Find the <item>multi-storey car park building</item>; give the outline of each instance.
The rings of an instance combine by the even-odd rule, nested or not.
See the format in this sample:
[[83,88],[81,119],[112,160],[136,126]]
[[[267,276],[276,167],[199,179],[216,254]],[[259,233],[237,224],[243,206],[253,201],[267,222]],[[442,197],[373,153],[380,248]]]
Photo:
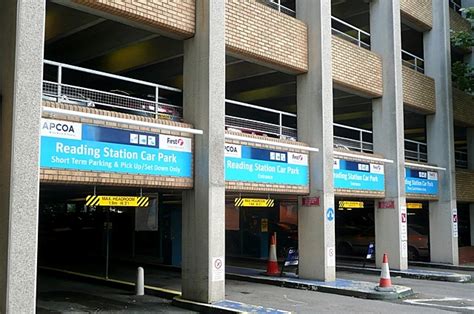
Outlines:
[[182,267],[182,297],[209,303],[224,298],[224,262],[236,257],[266,259],[270,234],[277,232],[279,258],[293,245],[299,248],[299,276],[306,279],[335,280],[336,256],[363,253],[369,242],[375,242],[376,263],[386,251],[392,268],[407,269],[410,258],[457,265],[474,241],[474,104],[472,96],[454,87],[451,81],[451,62],[458,60],[472,61],[471,50],[451,49],[450,30],[472,30],[468,22],[457,12],[460,6],[474,6],[470,1],[412,0],[267,0],[194,1],[190,0],[85,0],[27,1],[3,0],[0,4],[1,183],[0,196],[0,312],[34,311],[37,265],[73,270],[100,269],[106,259],[112,272],[114,263],[125,261],[171,264]]

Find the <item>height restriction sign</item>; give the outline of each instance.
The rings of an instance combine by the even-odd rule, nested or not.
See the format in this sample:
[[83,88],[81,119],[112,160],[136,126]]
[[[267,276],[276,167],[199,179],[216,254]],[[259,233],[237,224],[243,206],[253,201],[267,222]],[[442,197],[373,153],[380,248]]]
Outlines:
[[105,206],[128,207],[147,207],[149,204],[149,197],[141,196],[142,197],[128,196],[115,196],[93,195],[88,195],[86,198],[86,206]]

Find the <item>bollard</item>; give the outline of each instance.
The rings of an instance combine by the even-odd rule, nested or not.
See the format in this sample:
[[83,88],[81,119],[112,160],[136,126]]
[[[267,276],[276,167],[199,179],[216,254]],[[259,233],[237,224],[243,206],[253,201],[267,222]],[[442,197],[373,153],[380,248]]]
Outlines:
[[136,295],[139,296],[143,296],[144,294],[144,270],[142,267],[138,267],[137,269],[137,273],[136,286],[135,285],[136,291]]

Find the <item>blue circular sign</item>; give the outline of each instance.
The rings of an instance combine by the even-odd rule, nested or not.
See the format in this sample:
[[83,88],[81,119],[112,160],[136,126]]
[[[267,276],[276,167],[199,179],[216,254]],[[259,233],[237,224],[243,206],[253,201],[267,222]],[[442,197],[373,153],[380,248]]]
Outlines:
[[332,208],[328,208],[326,214],[326,218],[327,216],[328,221],[333,221],[334,219],[334,209]]

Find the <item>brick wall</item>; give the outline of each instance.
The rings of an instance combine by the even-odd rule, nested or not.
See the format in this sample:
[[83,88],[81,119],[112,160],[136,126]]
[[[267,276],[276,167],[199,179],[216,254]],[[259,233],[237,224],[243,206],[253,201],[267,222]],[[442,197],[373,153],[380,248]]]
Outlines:
[[432,27],[432,21],[433,17],[432,12],[432,0],[400,0],[400,4],[401,16],[402,20],[405,24],[409,25],[415,29],[422,32],[430,30]]
[[116,20],[127,23],[131,22],[144,25],[166,35],[174,38],[183,39],[193,37],[195,30],[195,0],[72,0],[73,3],[81,9]]
[[458,89],[453,87],[453,114],[456,125],[468,127],[474,127],[474,97]]
[[456,169],[456,194],[458,202],[474,202],[474,170],[460,169]]
[[435,83],[433,79],[421,73],[407,67],[403,66],[402,70],[403,80],[403,90],[404,104],[417,111],[429,114],[435,113],[436,109],[435,90]]
[[343,39],[333,36],[332,43],[333,80],[335,87],[365,96],[370,97],[378,97],[382,96],[383,89],[382,84],[382,62],[381,57],[374,53],[349,42]]
[[308,67],[307,62],[307,27],[303,22],[253,0],[226,0],[226,49],[229,54],[242,59],[262,64],[288,73],[295,74],[306,72]]
[[[305,195],[309,193],[309,186],[291,185],[290,184],[284,185],[276,184],[258,183],[234,181],[226,181],[226,191],[241,192],[269,193],[278,194],[288,194]],[[290,149],[271,145],[248,142],[241,140],[226,140],[226,143],[230,144],[250,146],[265,149],[280,151],[308,154],[308,152],[296,149]],[[230,131],[226,131],[227,134],[232,134],[244,137],[262,139],[278,143],[285,143],[295,145],[307,146],[307,144],[297,142],[282,140],[274,138],[265,137],[234,132]],[[309,172],[308,174],[308,182],[309,180]]]
[[[41,168],[40,173],[40,182],[45,183],[80,184],[93,185],[133,186],[184,189],[188,189],[193,187],[193,177],[189,178],[182,178],[159,176],[130,174],[124,173],[113,173],[90,171],[82,171],[59,169]],[[143,127],[131,124],[110,122],[81,117],[70,116],[58,114],[53,114],[44,112],[42,117],[47,118],[70,121],[109,127],[139,131],[151,133],[162,134],[193,138],[192,134],[167,130],[158,128]],[[191,125],[172,121],[150,118],[127,114],[108,111],[74,105],[43,101],[44,106],[102,115],[132,120],[163,124],[186,127],[191,127]]]
[[470,26],[469,22],[458,14],[452,9],[449,10],[450,18],[450,29],[454,31],[470,31]]
[[[351,197],[374,198],[385,198],[385,191],[369,191],[365,190],[345,189],[335,188],[335,196],[342,197]],[[350,151],[350,153],[355,155],[359,155],[361,157],[345,157],[343,158],[336,155],[333,157],[337,159],[352,161],[376,164],[384,164],[373,161],[370,161],[363,157],[374,157],[383,158],[383,156],[378,154],[369,154],[360,152]],[[335,151],[347,152],[347,150],[339,149],[335,149]]]

